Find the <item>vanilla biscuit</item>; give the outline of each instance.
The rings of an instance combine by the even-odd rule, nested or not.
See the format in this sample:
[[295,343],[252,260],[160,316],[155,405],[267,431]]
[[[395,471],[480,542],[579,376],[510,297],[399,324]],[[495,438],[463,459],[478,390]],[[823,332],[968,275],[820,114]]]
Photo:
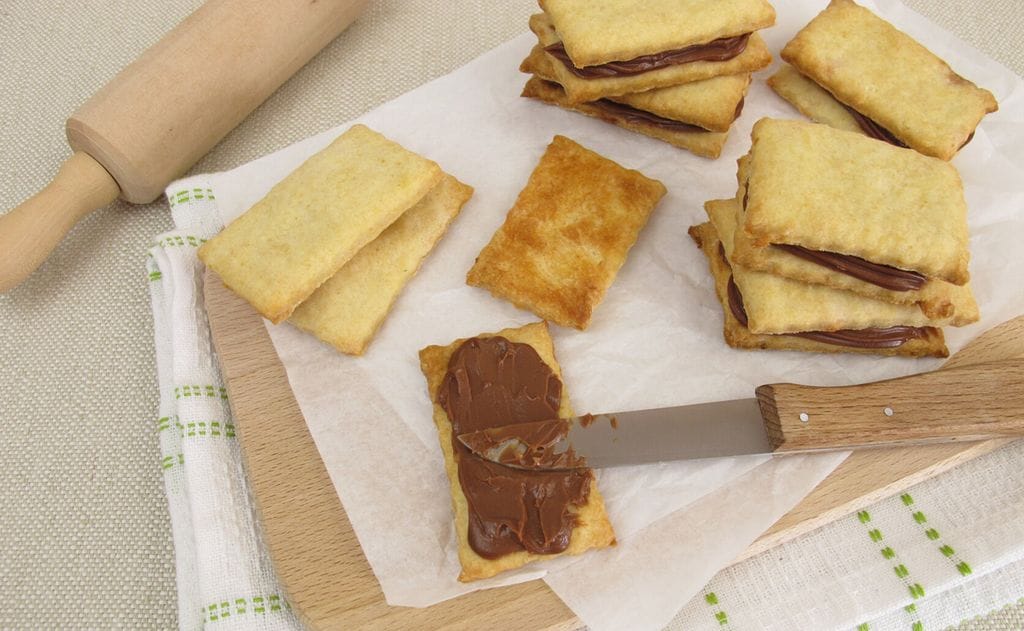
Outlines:
[[[493,559],[484,558],[475,552],[468,542],[469,514],[468,503],[459,480],[458,461],[452,446],[452,424],[445,410],[438,401],[438,393],[448,369],[450,358],[465,340],[457,340],[446,346],[429,346],[419,352],[421,369],[426,379],[433,410],[433,419],[436,426],[450,485],[458,546],[458,554],[462,569],[459,580],[465,582],[482,579],[539,560],[552,558],[559,555],[541,555],[522,550]],[[608,547],[615,544],[615,535],[606,514],[604,504],[596,483],[592,478],[586,503],[575,512],[576,524],[572,530],[568,548],[560,554],[577,555],[594,548]],[[546,323],[540,322],[517,328],[503,330],[493,334],[480,334],[479,338],[501,336],[512,342],[526,344],[532,347],[561,382],[562,378]],[[566,388],[562,386],[559,416],[565,419],[573,415]]]
[[441,238],[450,224],[473,193],[473,189],[448,174],[414,206],[404,213],[373,241],[365,246],[335,274],[295,309],[288,321],[344,353],[358,355],[363,353],[408,281],[416,274],[422,262]]
[[775,74],[767,79],[767,84],[779,95],[805,116],[819,123],[826,124],[839,129],[858,133],[863,130],[853,115],[825,89],[803,75],[790,65],[783,64]]
[[993,95],[954,72],[949,65],[912,38],[869,10],[849,0],[832,0],[829,5],[794,37],[782,50],[781,57],[845,104],[879,125],[906,145],[924,154],[948,160],[966,143],[983,117],[999,108]]
[[877,141],[860,134],[833,129],[829,126],[799,121],[762,119],[753,126],[744,229],[758,247],[770,244],[790,244],[812,250],[842,254],[961,285],[969,281],[967,211],[961,180],[955,168],[947,162]]
[[[904,291],[891,290],[794,255],[773,245],[757,246],[745,230],[737,230],[729,245],[733,246],[729,257],[738,264],[752,270],[761,271],[809,283],[824,285],[853,292],[866,297],[898,304],[917,304],[926,316],[936,321],[955,326],[964,326],[977,321],[981,316],[969,282],[962,285],[956,285],[937,279],[929,279],[921,288]],[[749,164],[749,155],[739,158],[737,175],[739,186],[736,198],[737,219],[740,225],[745,219],[741,204],[745,196]]]
[[642,56],[708,43],[717,39],[736,36],[772,26],[775,21],[775,10],[766,0],[646,0],[642,4],[631,0],[540,0],[540,6],[549,16],[574,64],[579,67],[633,59]]
[[[654,114],[660,117],[693,125],[708,131],[727,132],[739,114],[751,80],[750,74],[721,75],[710,79],[636,93],[607,97],[612,101]],[[530,54],[521,64],[520,71],[532,74],[546,81],[557,83],[558,78],[552,64],[557,63],[539,45],[534,47]],[[568,103],[568,98],[562,97],[561,101]]]
[[[582,78],[574,74],[560,61],[544,52],[550,58],[556,81],[565,88],[568,98],[575,103],[628,94],[703,80],[722,75],[747,74],[768,66],[771,62],[771,56],[763,39],[756,32],[751,35],[744,51],[734,58],[724,61],[700,61],[664,67],[634,75],[597,78]],[[529,24],[543,48],[560,42],[559,37],[546,14],[531,15]]]
[[921,357],[947,357],[948,353],[941,330],[933,327],[921,328],[921,337],[914,337],[898,346],[890,348],[865,348],[834,344],[789,334],[754,334],[734,315],[730,306],[729,287],[732,271],[729,263],[722,253],[721,243],[711,222],[706,222],[689,228],[689,234],[707,257],[714,282],[716,296],[723,309],[723,335],[727,344],[733,348],[753,350],[788,350],[808,352],[873,354],[878,355]]
[[603,298],[653,209],[666,190],[662,184],[634,170],[627,169],[563,136],[555,136],[537,165],[502,225],[481,252],[467,276],[467,283],[487,289],[493,294],[553,322],[583,330],[589,325],[594,308]]
[[522,92],[522,96],[532,98],[609,122],[618,126],[668,143],[707,158],[718,158],[727,139],[727,133],[712,132],[696,127],[667,128],[645,121],[636,121],[635,117],[621,114],[602,106],[600,102],[590,102],[575,104],[568,102],[563,89],[558,84],[534,76],[529,79]]
[[198,250],[198,257],[220,276],[226,286],[248,301],[261,315],[275,323],[280,322],[359,251],[436,185],[443,175],[439,166],[364,126],[356,124],[274,186],[268,194]]

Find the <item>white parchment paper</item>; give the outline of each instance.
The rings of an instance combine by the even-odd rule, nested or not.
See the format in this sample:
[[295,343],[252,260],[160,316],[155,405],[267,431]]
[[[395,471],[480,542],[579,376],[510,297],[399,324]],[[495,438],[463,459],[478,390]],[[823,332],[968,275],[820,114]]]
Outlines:
[[[735,160],[747,150],[751,125],[762,116],[799,117],[763,84],[771,70],[756,74],[745,108],[720,159],[713,162],[601,122],[518,97],[525,78],[516,69],[535,39],[528,33],[495,49],[462,68],[386,104],[357,119],[432,160],[477,190],[447,235],[407,287],[364,357],[345,357],[286,324],[268,328],[332,480],[389,604],[423,607],[468,591],[542,577],[591,629],[656,628],[665,624],[698,590],[840,463],[846,454],[769,459],[753,457],[599,471],[599,482],[620,542],[618,548],[540,564],[487,581],[460,585],[448,486],[417,353],[422,347],[534,321],[536,317],[463,283],[474,258],[500,224],[552,136],[561,133],[618,162],[664,182],[668,189],[586,332],[551,327],[570,398],[578,411],[608,412],[751,396],[756,385],[782,380],[825,386],[869,381],[937,368],[939,361],[731,350],[722,339],[722,317],[705,260],[686,234],[687,227],[705,220],[702,202],[735,194]],[[946,334],[951,351],[989,327],[1024,312],[1024,168],[1024,98],[1020,78],[891,0],[868,4],[949,61],[957,71],[994,92],[1001,105],[954,162],[963,176],[970,213],[973,286],[982,310],[982,322]],[[350,126],[351,121],[234,170],[210,176],[225,223],[239,215],[295,167]],[[825,3],[800,0],[779,3],[777,26],[764,33],[774,55]]]

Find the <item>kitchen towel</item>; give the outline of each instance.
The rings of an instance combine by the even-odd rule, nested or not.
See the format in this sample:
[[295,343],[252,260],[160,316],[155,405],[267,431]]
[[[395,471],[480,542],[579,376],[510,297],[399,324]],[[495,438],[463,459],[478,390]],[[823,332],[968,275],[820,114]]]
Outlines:
[[260,533],[227,400],[227,394],[213,350],[202,295],[202,265],[196,256],[197,247],[220,228],[212,205],[215,201],[209,189],[197,188],[170,200],[176,225],[183,228],[159,235],[146,263],[153,309],[160,405],[157,427],[175,550],[179,629],[187,631],[204,628],[208,624],[224,630],[298,631],[302,628],[279,587]]

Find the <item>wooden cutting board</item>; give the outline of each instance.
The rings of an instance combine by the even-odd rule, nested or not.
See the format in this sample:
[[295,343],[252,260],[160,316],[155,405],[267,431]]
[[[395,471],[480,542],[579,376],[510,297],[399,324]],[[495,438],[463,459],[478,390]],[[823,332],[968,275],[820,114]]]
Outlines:
[[[214,344],[219,357],[250,482],[262,523],[263,535],[289,602],[304,623],[312,629],[415,628],[555,630],[579,628],[579,621],[542,581],[471,593],[428,608],[389,607],[359,545],[288,384],[287,377],[259,315],[226,288],[212,272],[206,272],[204,292]],[[755,555],[1010,442],[1001,440],[978,443],[862,451],[854,453],[808,496],[748,548],[736,561]],[[980,335],[946,363],[945,367],[1024,356],[1024,315]]]

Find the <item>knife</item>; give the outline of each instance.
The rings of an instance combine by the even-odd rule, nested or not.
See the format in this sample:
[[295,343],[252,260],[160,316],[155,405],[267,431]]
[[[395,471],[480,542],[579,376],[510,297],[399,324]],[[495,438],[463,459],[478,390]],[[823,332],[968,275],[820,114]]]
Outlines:
[[1024,358],[976,364],[865,384],[835,387],[817,387],[784,383],[758,386],[754,398],[532,422],[502,426],[459,435],[458,439],[478,456],[516,468],[539,469],[600,468],[656,462],[757,454],[777,455],[950,442],[968,442],[1024,435]]

